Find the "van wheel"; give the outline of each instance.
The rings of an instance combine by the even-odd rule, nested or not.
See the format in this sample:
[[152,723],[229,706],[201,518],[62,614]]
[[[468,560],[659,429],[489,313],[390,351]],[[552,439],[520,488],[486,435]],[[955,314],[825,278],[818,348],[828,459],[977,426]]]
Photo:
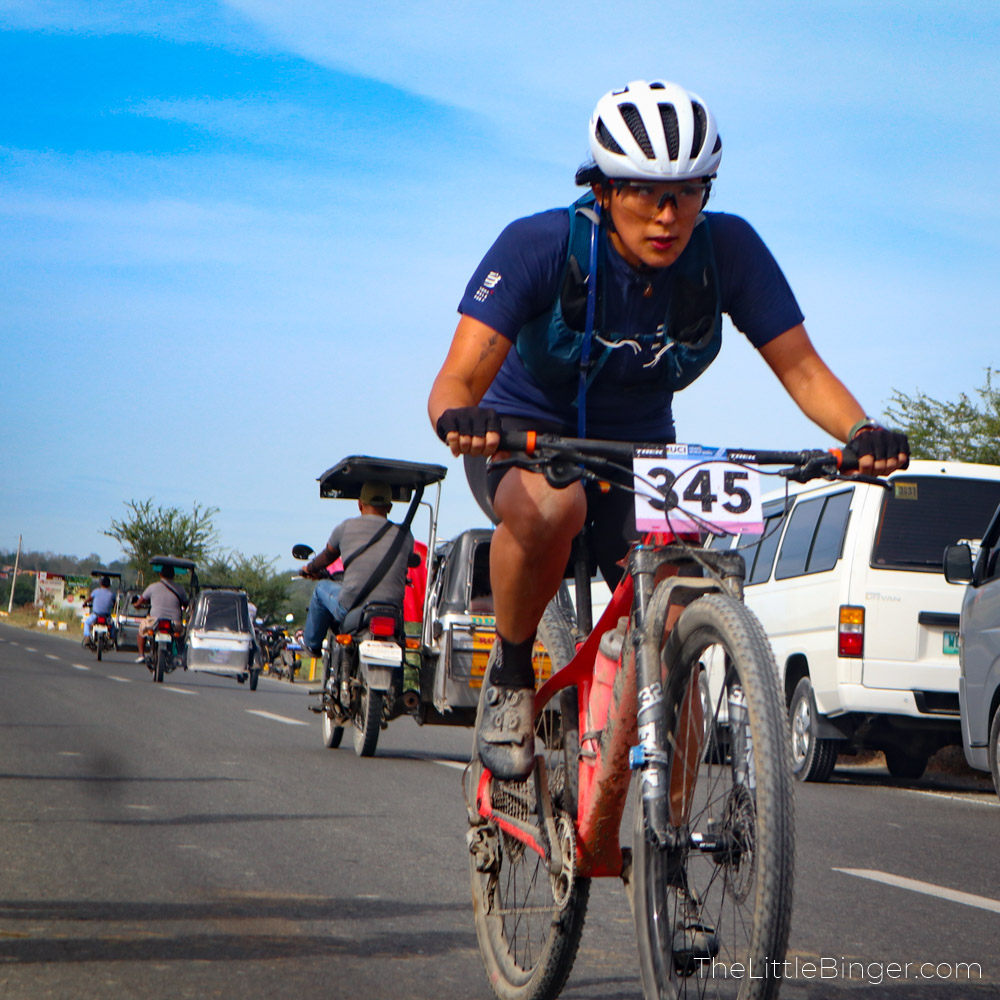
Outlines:
[[810,679],[803,676],[794,690],[789,709],[794,777],[801,781],[824,782],[830,778],[837,762],[839,741],[818,737],[818,715]]
[[917,779],[921,777],[926,769],[927,757],[909,753],[897,747],[891,747],[884,750],[887,768],[891,776],[898,779]]
[[988,751],[988,759],[995,790],[1000,798],[1000,708],[998,708],[993,717],[990,732],[990,737]]

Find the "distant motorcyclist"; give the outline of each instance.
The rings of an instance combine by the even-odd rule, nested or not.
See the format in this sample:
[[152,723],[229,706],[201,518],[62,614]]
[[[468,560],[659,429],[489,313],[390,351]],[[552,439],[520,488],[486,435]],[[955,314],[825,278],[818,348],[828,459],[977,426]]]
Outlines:
[[138,635],[139,656],[135,662],[144,663],[144,641],[146,636],[151,635],[157,621],[164,618],[171,619],[175,632],[181,627],[183,610],[188,604],[188,599],[183,589],[172,582],[175,575],[173,566],[165,565],[160,567],[160,580],[147,587],[140,596],[132,598],[136,607],[148,608],[147,616],[140,625]]
[[[387,522],[391,506],[391,488],[383,483],[368,481],[363,484],[358,502],[360,516],[346,520],[334,528],[325,547],[300,570],[300,575],[318,581],[311,600],[304,629],[304,643],[310,656],[321,657],[323,638],[331,627],[339,627],[396,540],[398,532],[406,529]],[[368,593],[367,600],[396,604],[402,609],[409,557],[414,547],[413,536],[408,530],[392,563]],[[329,579],[326,568],[341,556],[345,567],[341,581]]]
[[100,578],[99,585],[91,593],[85,605],[91,607],[91,613],[84,619],[82,644],[88,648],[91,644],[91,628],[99,616],[104,616],[108,619],[109,627],[109,633],[113,642],[115,628],[112,614],[115,604],[115,593],[110,588],[110,577],[106,575]]

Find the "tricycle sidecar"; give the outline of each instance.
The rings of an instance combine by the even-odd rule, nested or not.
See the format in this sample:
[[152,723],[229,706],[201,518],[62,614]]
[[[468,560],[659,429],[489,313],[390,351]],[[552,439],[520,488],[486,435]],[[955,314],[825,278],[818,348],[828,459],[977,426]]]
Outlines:
[[259,668],[254,661],[254,633],[246,592],[236,588],[203,586],[197,594],[189,615],[184,650],[185,665],[188,670],[232,677],[242,684],[249,679],[251,690],[256,690],[259,673]]

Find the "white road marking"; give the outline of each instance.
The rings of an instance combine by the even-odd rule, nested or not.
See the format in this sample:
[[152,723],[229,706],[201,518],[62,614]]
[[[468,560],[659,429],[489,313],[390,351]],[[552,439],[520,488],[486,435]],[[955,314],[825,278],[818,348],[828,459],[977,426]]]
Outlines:
[[57,656],[53,654],[45,654],[48,659],[55,661],[61,661],[61,657]]
[[57,754],[61,756],[74,757],[78,757],[83,755],[79,752],[62,751]]
[[90,667],[85,665],[77,664],[70,664],[75,669],[83,671],[89,671]]
[[186,695],[197,695],[197,691],[171,686],[163,686],[162,690],[174,693]]
[[24,647],[26,651],[33,653],[39,652],[35,648],[31,647],[30,647]]
[[463,770],[468,766],[466,763],[461,763],[447,760],[435,759],[433,762],[442,766]]
[[1000,914],[1000,900],[993,899],[955,890],[925,882],[894,875],[876,870],[860,869],[834,868],[833,870],[857,877],[940,898],[953,902],[994,912]]
[[128,804],[124,807],[128,809],[141,810],[150,810],[154,808],[154,807],[150,805],[138,804]]
[[286,724],[293,725],[308,725],[308,723],[300,720],[290,718],[260,710],[246,709],[247,713]]
[[899,788],[898,791],[930,797],[936,799],[948,799],[969,804],[982,805],[1000,809],[1000,800],[991,791],[988,796],[972,794],[966,795],[950,794],[920,789]]
[[120,677],[113,675],[108,675],[108,679],[118,682],[125,683],[129,683],[132,681],[129,679]]

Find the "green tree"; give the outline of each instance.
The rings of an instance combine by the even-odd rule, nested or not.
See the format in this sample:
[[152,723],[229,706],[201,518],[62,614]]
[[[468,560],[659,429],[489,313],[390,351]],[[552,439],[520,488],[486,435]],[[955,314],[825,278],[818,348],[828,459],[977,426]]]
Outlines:
[[940,401],[920,391],[912,397],[897,390],[893,391],[885,416],[886,425],[898,427],[907,433],[913,458],[964,461],[1000,465],[1000,386],[993,386],[992,378],[1000,372],[987,366],[984,385],[974,390],[978,402],[962,392],[956,402]]
[[289,574],[276,572],[274,568],[274,560],[269,560],[263,555],[246,556],[236,550],[226,555],[216,555],[201,574],[202,582],[220,586],[229,586],[244,589],[256,607],[259,616],[274,619],[285,614],[289,596],[288,588]]
[[190,514],[175,507],[155,506],[151,498],[143,501],[130,500],[125,505],[129,513],[120,520],[112,519],[110,528],[103,533],[119,542],[131,567],[142,573],[148,572],[151,557],[160,554],[167,554],[200,562],[208,560],[216,535],[213,519],[219,508],[194,505]]

